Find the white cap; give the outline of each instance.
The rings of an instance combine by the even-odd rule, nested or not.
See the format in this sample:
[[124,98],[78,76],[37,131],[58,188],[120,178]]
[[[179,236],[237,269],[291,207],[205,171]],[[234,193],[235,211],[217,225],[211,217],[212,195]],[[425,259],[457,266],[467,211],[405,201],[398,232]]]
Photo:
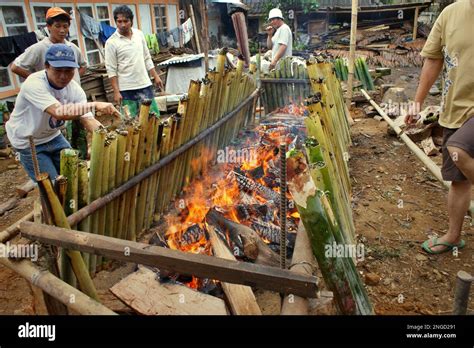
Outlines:
[[283,19],[283,14],[281,10],[277,8],[273,8],[269,13],[269,17],[268,19],[270,20],[274,18],[279,18]]

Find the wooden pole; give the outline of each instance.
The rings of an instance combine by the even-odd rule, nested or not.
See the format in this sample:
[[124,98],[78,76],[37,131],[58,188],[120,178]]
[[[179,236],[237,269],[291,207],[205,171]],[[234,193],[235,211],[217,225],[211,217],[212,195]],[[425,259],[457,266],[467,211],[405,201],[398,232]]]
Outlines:
[[346,105],[349,110],[352,101],[353,93],[354,69],[355,55],[357,40],[357,32],[358,10],[358,0],[352,0],[352,7],[351,30],[350,44],[349,67],[349,71],[347,89],[347,94]]
[[[24,260],[12,262],[7,258],[0,258],[0,263],[14,271],[37,287],[41,288],[45,292],[58,300],[72,310],[80,314],[87,315],[115,315],[117,314],[105,307],[98,302],[56,277],[52,273],[38,268],[29,261]],[[3,248],[7,248],[4,244]]]
[[[224,292],[230,305],[231,310],[234,315],[262,315],[260,308],[257,303],[255,296],[251,288],[247,286],[233,284],[222,282],[221,284]],[[225,244],[216,233],[214,227],[209,225],[208,230],[214,254],[214,256],[225,259],[235,261],[235,257]]]
[[419,12],[419,7],[416,7],[415,10],[414,20],[413,29],[413,41],[417,39],[418,22]]
[[0,232],[0,243],[4,243],[14,237],[20,232],[19,227],[20,223],[26,221],[33,221],[34,215],[34,211],[31,211],[31,212],[24,216],[22,218],[11,225],[4,230]]
[[469,294],[471,285],[474,279],[470,274],[464,271],[459,271],[457,275],[455,290],[454,305],[453,311],[453,315],[466,315],[469,301]]
[[365,90],[360,90],[365,97],[395,132],[405,143],[415,155],[419,159],[423,162],[423,163],[432,173],[444,186],[448,188],[450,187],[450,183],[443,180],[440,168],[425,154],[423,150],[422,150],[404,133],[402,129],[395,124],[386,114],[374,100],[369,96]]
[[154,267],[187,275],[193,275],[197,277],[215,279],[226,282],[251,286],[255,286],[282,293],[292,293],[299,296],[314,298],[318,290],[316,277],[306,276],[278,268],[241,262],[222,259],[211,256],[188,253],[147,244],[121,240],[105,236],[61,228],[54,226],[42,225],[24,221],[21,225],[21,233],[30,239],[41,241],[48,244],[55,245],[90,253],[100,254],[108,258],[126,262],[131,262]]
[[[313,275],[313,271],[316,266],[316,262],[313,255],[308,235],[303,225],[300,223],[294,248],[292,262],[289,268],[291,271],[307,275]],[[309,311],[309,299],[289,294],[288,293],[283,302],[281,315],[308,315]]]
[[196,43],[198,54],[202,53],[202,51],[198,33],[195,16],[194,13],[193,6],[191,3],[189,6],[189,11],[192,22],[194,34],[194,38]]
[[209,71],[209,34],[208,29],[209,31],[208,24],[207,7],[206,0],[200,0],[200,7],[202,22],[203,47],[205,58],[205,72]]
[[[53,190],[52,185],[47,173],[42,173],[36,177],[40,190],[41,196],[46,202],[50,208],[52,215],[52,222],[57,226],[65,228],[66,230],[70,228],[67,218],[57,196],[56,195]],[[96,290],[91,278],[80,253],[77,251],[67,250],[67,255],[69,258],[80,287],[83,292],[93,298],[99,301]]]

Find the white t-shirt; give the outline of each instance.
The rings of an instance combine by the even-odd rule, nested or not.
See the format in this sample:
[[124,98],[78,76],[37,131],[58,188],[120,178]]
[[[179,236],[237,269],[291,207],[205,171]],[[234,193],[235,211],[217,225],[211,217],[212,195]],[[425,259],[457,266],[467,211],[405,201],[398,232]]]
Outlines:
[[152,85],[148,71],[155,67],[147,46],[146,40],[144,34],[139,30],[133,27],[131,40],[122,35],[117,31],[106,41],[105,48],[105,63],[109,78],[116,76],[118,77],[119,90],[123,91],[141,89]]
[[292,51],[293,43],[292,33],[290,27],[286,24],[284,24],[279,27],[275,33],[272,38],[272,57],[275,57],[281,44],[288,46],[284,54],[280,59],[293,55]]
[[[27,48],[24,53],[17,57],[14,62],[15,65],[21,68],[28,70],[33,73],[45,69],[45,59],[46,53],[49,47],[53,45],[53,44],[48,36],[42,40]],[[76,57],[76,61],[80,67],[88,66],[79,48],[73,43],[65,40],[65,44],[71,47],[74,51]],[[75,69],[74,79],[77,83],[81,84],[80,76],[78,70],[79,69]]]
[[86,94],[79,85],[73,79],[65,88],[58,90],[49,85],[45,69],[32,74],[25,80],[16,99],[15,107],[8,121],[5,126],[8,137],[13,147],[17,149],[24,149],[29,148],[29,136],[33,136],[35,145],[45,144],[60,134],[60,127],[64,125],[64,121],[57,120],[45,111],[48,107],[57,103],[63,104],[76,103],[87,103]]

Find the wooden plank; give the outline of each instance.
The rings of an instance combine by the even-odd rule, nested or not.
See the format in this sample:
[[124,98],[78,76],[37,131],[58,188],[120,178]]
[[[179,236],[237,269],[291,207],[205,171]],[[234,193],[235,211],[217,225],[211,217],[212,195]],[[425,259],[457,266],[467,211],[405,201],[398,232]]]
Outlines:
[[[308,235],[301,221],[298,227],[298,232],[295,244],[292,262],[289,269],[295,272],[303,274],[311,275],[316,267],[316,261],[314,257]],[[309,315],[309,303],[308,299],[288,294],[283,302],[281,315]]]
[[114,312],[118,314],[123,314],[132,315],[137,313],[133,309],[123,302],[117,297],[108,289],[104,289],[102,290],[98,290],[98,295],[101,303],[108,308]]
[[152,271],[142,266],[138,271],[128,276],[112,287],[110,291],[121,300],[140,314],[145,315],[227,315],[228,313],[224,301],[218,298],[195,291],[185,286],[172,283],[160,283],[156,278],[156,274]]
[[20,226],[23,236],[46,243],[93,254],[102,255],[108,258],[127,262],[131,262],[156,267],[161,269],[198,277],[214,279],[232,283],[258,287],[283,293],[290,293],[304,297],[315,298],[318,290],[316,277],[300,275],[290,271],[272,267],[222,259],[210,256],[193,254],[140,243],[132,242],[94,234],[27,222],[23,222]]
[[[230,306],[232,313],[236,315],[262,315],[260,308],[257,303],[255,296],[251,288],[247,286],[232,284],[224,282],[221,284]],[[216,233],[214,227],[209,225],[208,230],[214,254],[217,257],[229,260],[235,260],[235,257],[225,244]]]

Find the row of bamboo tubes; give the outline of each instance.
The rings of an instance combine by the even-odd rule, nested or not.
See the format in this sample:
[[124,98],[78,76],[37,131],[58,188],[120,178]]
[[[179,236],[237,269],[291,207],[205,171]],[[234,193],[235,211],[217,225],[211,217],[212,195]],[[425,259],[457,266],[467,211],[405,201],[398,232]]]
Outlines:
[[354,255],[328,255],[326,250],[334,245],[356,247],[354,235],[355,231],[352,215],[351,202],[351,187],[348,166],[348,149],[351,143],[349,121],[349,112],[344,103],[342,89],[333,69],[333,65],[323,59],[315,59],[306,63],[313,93],[307,100],[309,115],[305,120],[308,136],[303,150],[292,150],[288,157],[288,169],[289,187],[310,240],[311,246],[326,284],[333,293],[337,310],[343,314],[373,314],[373,309],[364,286],[360,278],[353,259]]
[[286,79],[296,79],[304,82],[308,80],[308,72],[301,60],[297,60],[293,57],[286,57],[280,61],[280,62],[276,69],[270,72],[267,77],[271,79],[279,79],[280,83],[268,82],[263,81],[262,85],[263,89],[262,98],[266,112],[268,113],[291,104],[302,104],[304,101],[304,97],[310,95],[310,87],[309,82],[305,83],[293,83],[295,82],[281,83]]
[[[67,178],[68,186],[65,201],[65,210],[68,216],[120,186],[150,166],[165,158],[220,120],[235,109],[255,91],[256,85],[254,77],[244,72],[244,62],[240,59],[236,69],[225,68],[226,51],[222,50],[219,54],[217,68],[209,72],[203,81],[191,81],[187,99],[182,100],[178,108],[178,114],[163,119],[150,112],[150,103],[142,103],[138,117],[134,120],[124,120],[123,124],[112,132],[102,128],[94,132],[92,138],[90,170],[85,162],[79,160],[77,152],[73,150],[64,150],[61,157],[61,174]],[[217,150],[229,143],[246,124],[253,114],[253,103],[249,102],[221,126],[198,142],[155,173],[73,227],[78,230],[135,241],[140,232],[149,228],[154,221],[167,209],[169,204],[181,191],[184,186],[201,173],[203,168],[216,159]],[[67,251],[62,251],[61,277],[70,284],[75,284],[67,256]],[[94,255],[83,254],[83,259],[92,275],[102,263],[102,258]]]

